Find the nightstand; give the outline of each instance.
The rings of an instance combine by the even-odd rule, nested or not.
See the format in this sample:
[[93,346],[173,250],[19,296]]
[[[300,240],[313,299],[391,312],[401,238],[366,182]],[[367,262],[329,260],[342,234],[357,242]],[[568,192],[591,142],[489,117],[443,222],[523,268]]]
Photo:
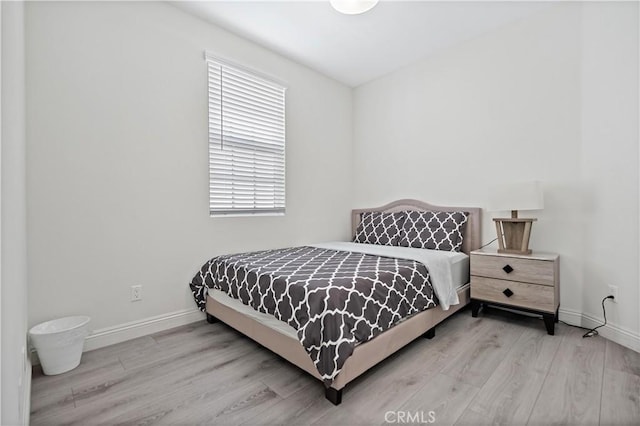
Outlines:
[[550,253],[534,253],[526,255],[499,253],[494,249],[482,249],[471,252],[470,266],[471,282],[471,296],[472,316],[477,317],[481,302],[542,315],[548,334],[553,336],[555,324],[558,320],[559,296],[559,255]]

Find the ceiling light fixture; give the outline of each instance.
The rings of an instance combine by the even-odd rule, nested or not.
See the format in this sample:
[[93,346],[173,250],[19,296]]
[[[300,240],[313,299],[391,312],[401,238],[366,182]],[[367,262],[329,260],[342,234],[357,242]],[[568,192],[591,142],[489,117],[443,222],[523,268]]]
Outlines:
[[378,0],[330,0],[331,6],[336,10],[341,13],[351,15],[360,14],[368,11],[372,9],[378,2]]

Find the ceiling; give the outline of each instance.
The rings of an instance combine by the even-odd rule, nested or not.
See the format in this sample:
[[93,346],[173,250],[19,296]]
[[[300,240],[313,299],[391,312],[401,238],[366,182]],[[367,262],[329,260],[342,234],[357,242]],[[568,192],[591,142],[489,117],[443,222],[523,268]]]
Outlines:
[[430,1],[381,1],[374,9],[361,15],[343,15],[335,11],[328,1],[181,1],[172,3],[182,9],[350,86],[355,87],[403,67],[438,51],[549,7],[548,2]]

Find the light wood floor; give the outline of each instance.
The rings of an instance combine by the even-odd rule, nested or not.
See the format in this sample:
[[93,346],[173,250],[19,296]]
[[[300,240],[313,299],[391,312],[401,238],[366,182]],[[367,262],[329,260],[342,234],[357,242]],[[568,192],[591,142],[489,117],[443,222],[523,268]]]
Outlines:
[[31,421],[33,425],[88,424],[315,424],[322,425],[385,424],[386,420],[400,424],[396,412],[401,411],[420,416],[417,422],[427,422],[432,410],[437,424],[477,425],[482,424],[531,425],[554,424],[640,424],[640,354],[599,337],[584,339],[580,330],[559,323],[555,336],[547,336],[541,320],[493,310],[473,319],[466,309],[440,325],[433,340],[420,338],[345,388],[342,405],[336,407],[325,400],[322,385],[305,373],[222,324],[209,325],[204,321],[87,353],[77,369],[60,376],[45,376],[36,368],[33,375]]

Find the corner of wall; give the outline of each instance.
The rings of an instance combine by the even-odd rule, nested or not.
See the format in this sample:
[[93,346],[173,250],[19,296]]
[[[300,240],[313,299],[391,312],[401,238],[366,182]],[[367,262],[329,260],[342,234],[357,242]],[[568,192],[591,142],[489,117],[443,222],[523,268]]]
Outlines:
[[[640,9],[637,3],[625,2],[596,2],[581,4],[581,56],[580,60],[581,98],[581,132],[580,177],[589,189],[589,198],[585,203],[583,214],[585,242],[583,249],[583,265],[584,275],[582,297],[583,307],[579,323],[587,327],[603,324],[601,301],[608,293],[607,285],[612,284],[619,287],[618,302],[606,304],[608,323],[601,335],[640,352],[640,267],[640,248],[638,244],[640,229],[640,186],[638,138],[640,134],[638,77],[640,68],[638,31]],[[624,231],[614,232],[616,224],[624,224]]]
[[1,61],[0,85],[2,93],[0,112],[2,126],[0,140],[0,212],[0,272],[1,359],[2,382],[1,387],[1,424],[28,424],[30,405],[30,364],[27,358],[27,286],[26,241],[25,104],[25,65],[24,2],[0,2]]

